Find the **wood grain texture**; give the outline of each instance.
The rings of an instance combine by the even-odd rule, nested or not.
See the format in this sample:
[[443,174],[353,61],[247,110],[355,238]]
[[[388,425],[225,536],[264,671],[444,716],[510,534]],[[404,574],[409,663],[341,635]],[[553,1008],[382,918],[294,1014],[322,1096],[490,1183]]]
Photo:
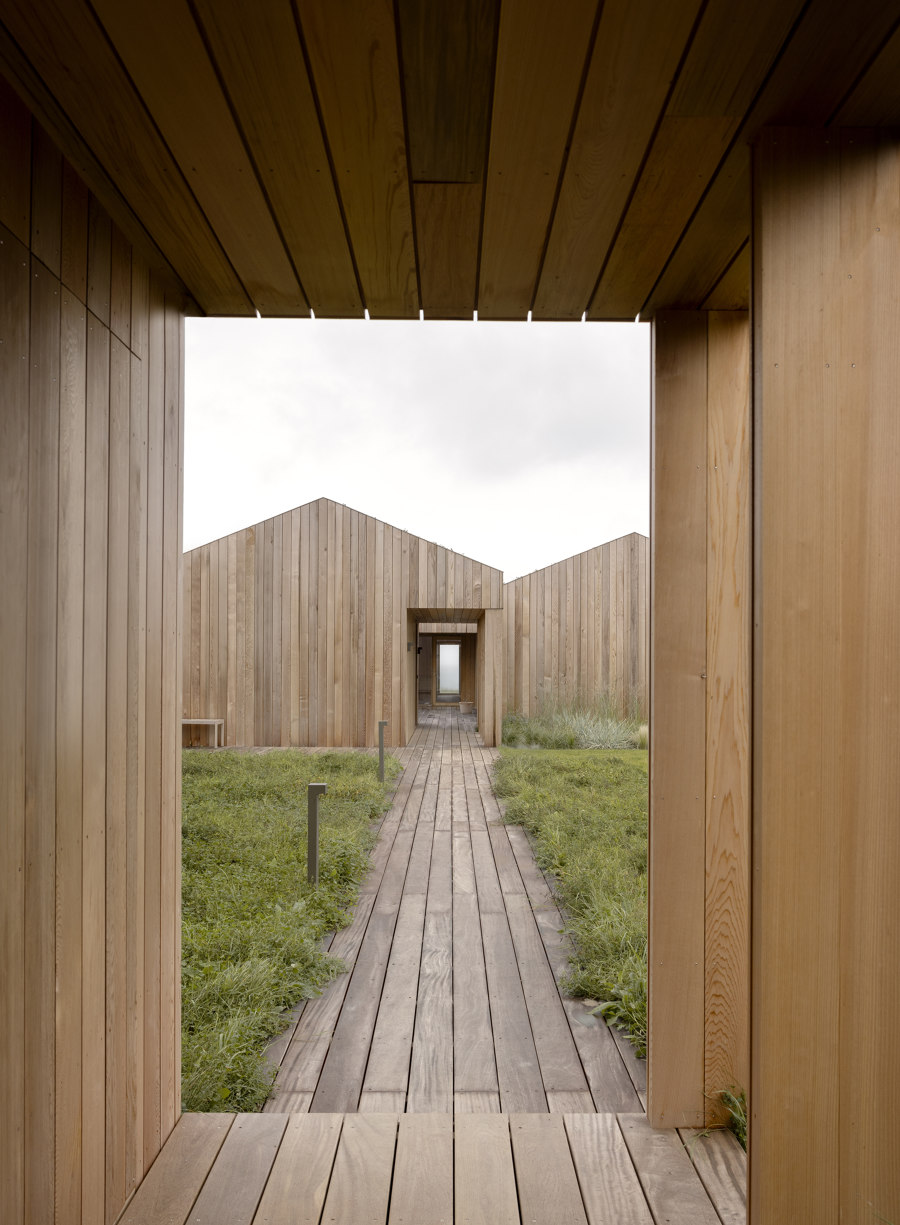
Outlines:
[[342,1127],[341,1116],[325,1114],[293,1114],[289,1119],[254,1219],[260,1225],[318,1225],[333,1167]]
[[[609,697],[620,709],[627,710],[632,702],[646,711],[648,692],[647,660],[649,591],[646,579],[646,562],[650,547],[648,538],[634,533],[567,559],[562,570],[551,566],[504,584],[504,603],[508,616],[505,632],[505,708],[532,716],[544,705],[576,703],[592,704]],[[625,593],[638,619],[624,618]],[[551,661],[538,676],[535,659],[542,655]],[[621,567],[621,589],[609,583],[609,575],[617,575]],[[554,602],[554,581],[560,584]]]
[[[522,0],[501,7],[493,98],[490,151],[485,186],[484,226],[478,298],[479,318],[525,318],[533,303],[545,243],[574,114],[597,7],[593,0],[581,0],[555,13],[533,0]],[[533,88],[535,79],[547,80],[548,94]]]
[[455,1119],[455,1165],[454,1174],[456,1218],[471,1225],[519,1225],[520,1221],[508,1119],[506,1114],[458,1114]]
[[707,594],[705,1052],[704,1079],[708,1124],[728,1121],[718,1096],[725,1088],[749,1085],[749,916],[751,557],[750,536],[750,323],[744,311],[708,315]]
[[190,1212],[191,1225],[213,1225],[225,1219],[237,1225],[251,1225],[261,1198],[288,1122],[287,1116],[267,1114],[237,1114],[199,1195]]
[[[438,547],[324,498],[185,554],[184,606],[186,611],[183,672],[192,682],[184,691],[183,718],[225,718],[226,745],[375,746],[378,720],[386,717],[385,744],[403,745],[415,727],[416,623],[425,617],[452,625],[465,615],[467,627],[475,626],[484,609],[473,602],[470,609],[442,605],[449,595],[466,598],[465,574],[475,565],[487,575],[486,588],[477,595],[499,610],[503,598],[501,573],[443,548],[439,586]],[[491,672],[476,674],[473,647],[463,644],[463,680],[472,682],[465,696],[477,699],[482,685],[486,699],[479,704],[487,742],[497,742],[502,722],[502,655],[499,616],[488,623],[492,639],[486,659]],[[204,729],[184,730],[184,743],[204,743]],[[412,553],[434,561],[434,568],[410,565]]]
[[322,1215],[323,1220],[379,1222],[386,1220],[391,1186],[391,1177],[397,1137],[398,1119],[395,1114],[357,1114],[345,1118],[331,1179]]
[[407,118],[410,176],[414,183],[475,184],[482,181],[486,153],[494,64],[494,42],[498,2],[471,0],[449,7],[422,4],[416,0],[401,0],[397,7],[398,41],[402,54],[402,71]]
[[366,307],[373,318],[417,316],[419,306],[401,86],[393,8],[386,0],[368,0],[364,5],[323,3],[319,0],[300,0],[297,8],[316,95]]
[[552,1220],[560,1225],[588,1225],[577,1178],[569,1156],[568,1142],[563,1119],[559,1114],[514,1114],[508,1119],[516,1169],[517,1185],[521,1213],[524,1220]]
[[649,1066],[649,1116],[654,1126],[701,1125],[706,1115],[703,1096],[704,1032],[705,842],[707,503],[707,322],[704,313],[675,312],[658,316],[654,326],[654,383],[652,428],[651,527],[652,538],[651,651],[650,842]]
[[422,307],[425,317],[471,319],[475,308],[482,193],[480,184],[460,183],[415,183],[413,189],[418,250],[420,254]]
[[161,1156],[154,1164],[121,1218],[121,1225],[183,1225],[188,1219],[199,1189],[205,1180],[235,1119],[231,1114],[184,1114],[172,1134]]
[[[180,337],[152,334],[146,268],[41,131],[29,121],[25,146],[33,204],[31,232],[38,260],[5,228],[0,233],[2,355],[13,367],[3,369],[3,516],[16,538],[5,542],[3,690],[4,884],[0,944],[4,990],[2,1066],[6,1088],[0,1123],[5,1155],[1,1214],[17,1225],[27,1220],[112,1222],[161,1145],[145,1128],[148,1049],[160,1025],[159,1004],[144,957],[147,911],[164,904],[150,864],[161,835],[159,787],[175,795],[175,744],[165,757],[152,751],[161,731],[162,662],[155,667],[156,719],[148,731],[147,664],[162,657],[162,639],[177,628],[178,611],[171,602],[166,621],[148,614],[148,541],[162,523],[162,506],[150,501],[151,430],[163,429],[165,390],[142,376],[155,344],[162,362],[170,339],[175,372],[167,401],[171,419],[181,420]],[[173,942],[164,952],[169,982],[176,978],[178,954]],[[167,692],[175,695],[180,666],[170,654]],[[177,575],[177,549],[170,554],[168,594]],[[159,1053],[149,1075],[159,1099]],[[174,1058],[164,1072],[174,1091]],[[155,806],[147,771],[157,780]]]
[[573,1165],[579,1176],[587,1217],[591,1225],[650,1225],[653,1220],[615,1115],[608,1113],[595,1114],[569,1114],[565,1116],[565,1128],[572,1154]]
[[454,1219],[453,1186],[453,1118],[451,1113],[406,1115],[400,1117],[388,1225],[451,1225]]
[[[0,535],[0,559],[6,579],[0,587],[0,613],[5,631],[0,638],[0,666],[5,682],[0,688],[0,713],[4,730],[0,743],[0,793],[5,817],[0,826],[0,954],[5,989],[0,995],[0,1064],[6,1090],[0,1101],[0,1137],[8,1173],[0,1183],[0,1213],[14,1225],[25,1225],[25,1157],[23,1123],[25,1112],[25,989],[26,959],[24,866],[26,838],[25,795],[25,736],[27,604],[23,596],[27,584],[28,552],[22,543],[28,536],[28,368],[22,357],[29,352],[30,328],[29,303],[30,265],[27,248],[5,226],[0,233],[0,337],[0,377],[4,391],[4,411],[0,416],[0,512],[9,529]],[[22,183],[14,184],[7,201],[22,191]]]
[[636,1171],[654,1219],[677,1225],[720,1225],[719,1218],[703,1186],[697,1179],[686,1151],[675,1130],[654,1130],[642,1115],[619,1115],[618,1121]]
[[688,1155],[697,1171],[723,1225],[747,1225],[747,1156],[732,1132],[726,1128],[707,1131],[694,1132],[685,1130],[679,1133]]
[[[654,744],[651,748],[651,873],[660,886],[652,890],[651,919],[651,1016],[664,1017],[674,1007],[681,1008],[690,1059],[671,1061],[662,1054],[660,1039],[649,1064],[650,1110],[654,1123],[666,1122],[666,1110],[697,1111],[700,1089],[703,1113],[693,1124],[722,1122],[721,1090],[749,1084],[748,1001],[749,997],[750,595],[749,493],[750,482],[749,323],[745,312],[699,313],[663,312],[657,320],[654,426],[655,622],[653,689]],[[704,901],[668,889],[654,847],[683,856],[682,868],[699,886],[702,863]],[[663,1083],[679,1066],[683,1078],[664,1107]],[[679,925],[686,924],[678,943],[666,947],[666,938]],[[675,564],[675,536],[681,539],[683,574]],[[688,643],[694,662],[693,678],[684,652]],[[702,1049],[702,1072],[694,1060]],[[696,1008],[702,995],[703,1020]]]
[[[891,691],[896,670],[894,569],[878,560],[895,527],[896,507],[886,476],[896,450],[896,423],[890,404],[897,376],[895,353],[882,348],[882,329],[894,326],[898,164],[893,141],[874,132],[850,131],[828,142],[816,133],[781,129],[766,133],[755,162],[755,257],[768,271],[759,283],[754,394],[761,438],[757,453],[757,529],[754,729],[753,1080],[751,1219],[762,1220],[772,1210],[774,1185],[787,1212],[803,1201],[822,1221],[861,1220],[871,1210],[890,1218],[900,1206],[895,1164],[896,1128],[880,1116],[888,1086],[897,1084],[896,1055],[874,1038],[895,1006],[896,980],[883,969],[897,953],[895,907],[887,900],[896,888],[898,857],[893,807],[894,763],[865,742],[892,733],[895,714]],[[800,1144],[792,1170],[778,1150],[778,1139],[813,1115],[818,1119],[816,1150]],[[804,1004],[778,1028],[774,1017],[786,997],[788,975]],[[807,720],[788,751],[777,735],[793,723],[802,702]],[[763,991],[764,966],[777,948],[779,972]],[[806,1036],[794,1062],[786,1057],[802,1026]]]
[[[534,307],[534,318],[579,320],[587,310],[662,109],[668,88],[700,7],[698,3],[659,6],[651,0],[616,0],[604,4],[551,228]],[[623,75],[631,82],[628,90],[620,87]],[[612,164],[618,168],[614,176],[607,171]]]

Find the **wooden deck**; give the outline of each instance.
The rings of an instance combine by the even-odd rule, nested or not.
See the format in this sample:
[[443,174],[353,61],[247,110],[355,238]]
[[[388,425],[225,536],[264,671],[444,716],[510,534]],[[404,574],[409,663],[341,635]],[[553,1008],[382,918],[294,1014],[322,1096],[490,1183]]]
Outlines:
[[653,1131],[643,1115],[644,1064],[579,1002],[561,997],[557,986],[568,952],[558,908],[521,829],[503,825],[488,777],[494,751],[482,747],[471,718],[447,708],[423,712],[412,743],[400,753],[405,768],[382,830],[352,923],[330,942],[349,968],[321,997],[303,1004],[270,1055],[279,1064],[276,1091],[261,1115],[185,1115],[125,1214],[123,1223],[257,1225],[296,1222],[327,1225],[459,1223],[565,1225],[744,1225],[744,1157],[730,1133],[703,1134]]

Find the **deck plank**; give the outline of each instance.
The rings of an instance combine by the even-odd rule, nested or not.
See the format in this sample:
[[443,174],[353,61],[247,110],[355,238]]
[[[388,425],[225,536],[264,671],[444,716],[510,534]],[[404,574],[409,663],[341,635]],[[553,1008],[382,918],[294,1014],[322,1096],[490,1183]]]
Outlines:
[[653,1219],[616,1118],[612,1113],[566,1115],[564,1119],[574,1166],[578,1174],[584,1203],[590,1225],[653,1225]]
[[501,1100],[505,1112],[542,1112],[547,1110],[546,1100],[518,967],[505,913],[482,913],[481,917],[487,978]]
[[424,896],[413,895],[403,897],[391,950],[363,1086],[363,1095],[376,1091],[401,1092],[404,1103],[408,1084],[410,1052],[414,1030],[426,902]]
[[289,1116],[268,1114],[238,1114],[235,1119],[190,1213],[190,1225],[221,1225],[224,1220],[231,1225],[251,1225],[286,1128]]
[[451,1114],[421,1114],[416,1116],[407,1115],[400,1118],[388,1225],[453,1225],[454,1214],[453,1195],[453,1120]]
[[453,910],[453,1010],[454,1032],[454,1086],[457,1093],[488,1092],[498,1094],[498,1081],[480,921],[476,897],[466,894],[455,894]]
[[198,1193],[215,1161],[235,1117],[224,1114],[184,1114],[180,1119],[167,1143],[153,1164],[121,1218],[118,1225],[185,1225]]
[[322,1221],[351,1225],[386,1225],[399,1116],[392,1114],[357,1114],[346,1115],[322,1215]]
[[520,1218],[508,1118],[505,1114],[460,1114],[455,1117],[455,1159],[454,1182],[456,1222],[467,1225],[520,1225]]
[[675,1130],[653,1130],[643,1114],[618,1115],[620,1127],[654,1219],[670,1225],[720,1225],[719,1218]]
[[521,895],[508,895],[506,899],[507,912],[545,1090],[588,1092],[588,1085],[564,1008],[537,929],[528,899]]
[[379,912],[376,902],[346,993],[343,1006],[329,1046],[310,1108],[312,1112],[332,1113],[356,1110],[359,1100],[396,921],[396,914]]
[[331,1175],[343,1121],[341,1115],[291,1115],[254,1219],[254,1225],[318,1225]]
[[688,1154],[714,1206],[723,1225],[745,1225],[747,1217],[747,1161],[746,1154],[731,1131],[720,1129],[699,1132],[685,1129],[678,1131]]
[[576,1174],[571,1159],[563,1117],[556,1114],[518,1114],[510,1117],[510,1131],[514,1156],[521,1215],[524,1222],[552,1221],[554,1225],[588,1225]]

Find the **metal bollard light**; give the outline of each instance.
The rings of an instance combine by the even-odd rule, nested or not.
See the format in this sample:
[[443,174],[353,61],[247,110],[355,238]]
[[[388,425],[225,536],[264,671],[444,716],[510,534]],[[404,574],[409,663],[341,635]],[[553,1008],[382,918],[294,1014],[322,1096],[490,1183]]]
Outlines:
[[379,747],[379,780],[384,783],[384,729],[388,724],[389,721],[383,720],[378,723],[379,733],[378,731]]
[[327,784],[321,783],[309,783],[308,788],[308,844],[307,849],[308,883],[318,885],[319,850],[318,843],[318,830],[319,800],[321,796],[327,792]]

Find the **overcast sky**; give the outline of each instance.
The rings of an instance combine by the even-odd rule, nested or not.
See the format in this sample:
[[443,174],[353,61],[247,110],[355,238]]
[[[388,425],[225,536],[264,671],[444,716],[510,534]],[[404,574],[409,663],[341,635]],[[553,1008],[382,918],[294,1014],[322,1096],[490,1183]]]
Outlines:
[[507,580],[633,531],[649,533],[649,325],[239,320],[187,319],[184,545],[187,549],[324,496],[502,569]]

